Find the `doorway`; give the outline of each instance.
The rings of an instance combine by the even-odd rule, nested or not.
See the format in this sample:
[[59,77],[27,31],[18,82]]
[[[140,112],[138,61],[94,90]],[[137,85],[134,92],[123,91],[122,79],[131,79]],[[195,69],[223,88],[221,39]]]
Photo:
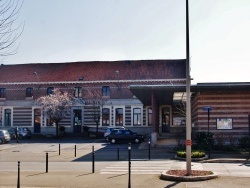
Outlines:
[[163,107],[161,110],[162,130],[163,133],[169,133],[170,131],[170,107]]
[[82,110],[76,109],[74,110],[73,111],[74,116],[73,123],[73,132],[76,133],[81,133],[82,117]]
[[34,110],[34,123],[33,121],[34,125],[34,133],[41,133],[41,109],[37,108],[35,109]]

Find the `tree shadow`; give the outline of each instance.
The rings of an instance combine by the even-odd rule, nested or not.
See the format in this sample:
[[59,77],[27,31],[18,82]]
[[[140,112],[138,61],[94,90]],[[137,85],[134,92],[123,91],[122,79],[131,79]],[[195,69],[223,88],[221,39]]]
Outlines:
[[171,184],[166,186],[165,188],[169,188],[174,187],[180,183],[181,182],[175,182]]
[[39,176],[37,175],[48,174],[46,172],[43,172],[39,173],[28,175],[25,177]]

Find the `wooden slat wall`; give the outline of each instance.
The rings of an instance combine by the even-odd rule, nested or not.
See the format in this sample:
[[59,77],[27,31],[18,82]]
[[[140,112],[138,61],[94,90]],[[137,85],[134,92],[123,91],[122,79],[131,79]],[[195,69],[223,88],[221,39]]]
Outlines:
[[32,108],[30,107],[14,107],[13,110],[13,126],[23,126],[28,127],[32,126]]
[[[250,113],[250,92],[244,92],[238,91],[240,92],[201,92],[196,94],[192,99],[192,121],[194,125],[194,130],[198,131],[199,130],[208,130],[208,113],[202,110],[202,106],[211,106],[212,108],[210,115],[210,130],[215,133],[223,132],[226,134],[236,134],[243,135],[248,134],[248,125],[249,127],[248,117]],[[216,125],[216,119],[219,118],[233,118],[233,130],[217,130]]]

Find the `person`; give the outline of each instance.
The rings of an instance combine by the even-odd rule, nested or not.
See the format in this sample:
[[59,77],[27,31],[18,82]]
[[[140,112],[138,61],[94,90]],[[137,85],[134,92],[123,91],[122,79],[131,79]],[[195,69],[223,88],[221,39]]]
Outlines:
[[18,127],[16,127],[15,132],[15,134],[16,142],[19,143],[19,134]]

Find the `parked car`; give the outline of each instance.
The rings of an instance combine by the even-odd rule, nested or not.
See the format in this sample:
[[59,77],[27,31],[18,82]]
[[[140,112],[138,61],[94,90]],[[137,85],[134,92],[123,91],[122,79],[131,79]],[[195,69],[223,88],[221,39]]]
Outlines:
[[0,130],[0,144],[7,143],[11,140],[11,138],[9,132],[6,130]]
[[21,127],[15,128],[17,127],[12,127],[8,129],[8,133],[9,132],[12,139],[15,139],[16,138],[15,131],[17,129],[18,129],[19,139],[30,139],[32,137],[32,133],[30,129],[26,127]]
[[125,129],[124,127],[107,127],[104,133],[104,136],[105,140],[109,141],[107,136],[114,130]]
[[113,130],[107,137],[107,140],[112,143],[114,144],[115,143],[121,142],[126,143],[130,142],[139,143],[143,141],[144,140],[144,136],[136,133],[128,129],[115,129],[117,130]]

